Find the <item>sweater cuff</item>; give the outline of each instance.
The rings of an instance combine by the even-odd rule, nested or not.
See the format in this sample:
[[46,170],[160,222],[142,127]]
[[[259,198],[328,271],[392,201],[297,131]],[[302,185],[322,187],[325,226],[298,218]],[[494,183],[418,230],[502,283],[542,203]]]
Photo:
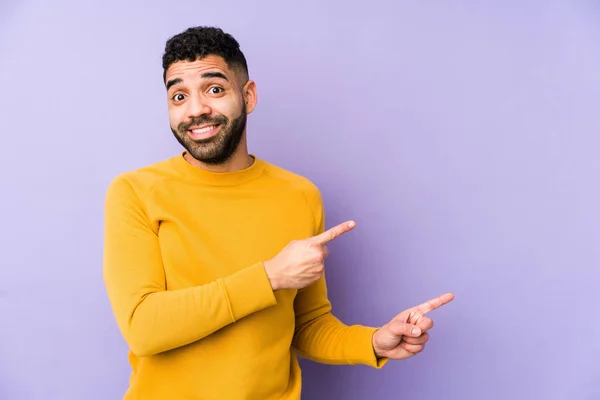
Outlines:
[[379,328],[358,325],[350,326],[350,329],[345,347],[346,351],[345,357],[350,364],[360,364],[380,369],[388,362],[388,358],[383,357],[379,358],[376,355],[373,348],[372,339],[373,335]]
[[235,322],[240,319],[253,313],[277,304],[277,300],[270,284],[266,271],[262,262],[258,262],[232,275],[225,277],[222,281],[228,298],[232,320]]

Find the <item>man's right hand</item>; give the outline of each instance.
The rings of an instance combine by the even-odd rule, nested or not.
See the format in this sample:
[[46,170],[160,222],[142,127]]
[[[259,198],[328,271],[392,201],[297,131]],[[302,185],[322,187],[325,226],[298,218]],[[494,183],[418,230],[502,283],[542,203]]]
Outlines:
[[300,289],[310,285],[316,281],[322,276],[324,269],[324,261],[328,254],[328,250],[326,244],[345,233],[351,230],[355,227],[354,221],[348,221],[332,228],[316,236],[302,240],[295,240],[291,242],[285,247],[272,259],[264,262],[265,269],[273,290],[290,289]]

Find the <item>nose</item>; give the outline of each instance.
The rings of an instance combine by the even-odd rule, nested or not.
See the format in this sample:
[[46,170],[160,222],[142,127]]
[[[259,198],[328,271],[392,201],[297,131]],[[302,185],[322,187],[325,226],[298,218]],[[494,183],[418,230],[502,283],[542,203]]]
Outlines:
[[204,99],[199,96],[191,96],[187,103],[188,106],[187,111],[187,118],[191,119],[199,117],[203,115],[211,114],[212,110],[209,105],[204,102]]

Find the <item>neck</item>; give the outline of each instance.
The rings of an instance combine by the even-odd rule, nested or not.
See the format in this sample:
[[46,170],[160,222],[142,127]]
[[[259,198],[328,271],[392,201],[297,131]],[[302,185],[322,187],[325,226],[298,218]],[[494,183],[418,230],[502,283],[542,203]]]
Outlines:
[[212,165],[204,163],[194,158],[186,151],[184,155],[185,160],[192,166],[212,172],[232,172],[245,169],[253,164],[254,160],[249,154],[246,141],[244,137],[235,151],[228,161],[222,164],[216,165]]

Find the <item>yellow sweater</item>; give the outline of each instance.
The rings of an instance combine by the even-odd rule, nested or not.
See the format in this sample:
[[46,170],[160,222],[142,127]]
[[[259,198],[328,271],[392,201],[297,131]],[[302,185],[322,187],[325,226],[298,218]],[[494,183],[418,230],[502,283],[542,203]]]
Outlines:
[[130,349],[129,358],[132,368],[129,388],[123,399],[159,400],[198,399],[241,400],[300,399],[301,376],[296,355],[329,364],[361,364],[380,368],[387,361],[375,358],[371,341],[375,327],[346,326],[332,315],[324,278],[302,290],[272,291],[262,262],[273,257],[291,240],[307,238],[324,231],[325,223],[322,201],[318,188],[307,179],[257,158],[248,169],[229,173],[213,173],[192,166],[180,155],[138,170],[121,174],[108,187],[105,208],[104,280],[117,323]]

